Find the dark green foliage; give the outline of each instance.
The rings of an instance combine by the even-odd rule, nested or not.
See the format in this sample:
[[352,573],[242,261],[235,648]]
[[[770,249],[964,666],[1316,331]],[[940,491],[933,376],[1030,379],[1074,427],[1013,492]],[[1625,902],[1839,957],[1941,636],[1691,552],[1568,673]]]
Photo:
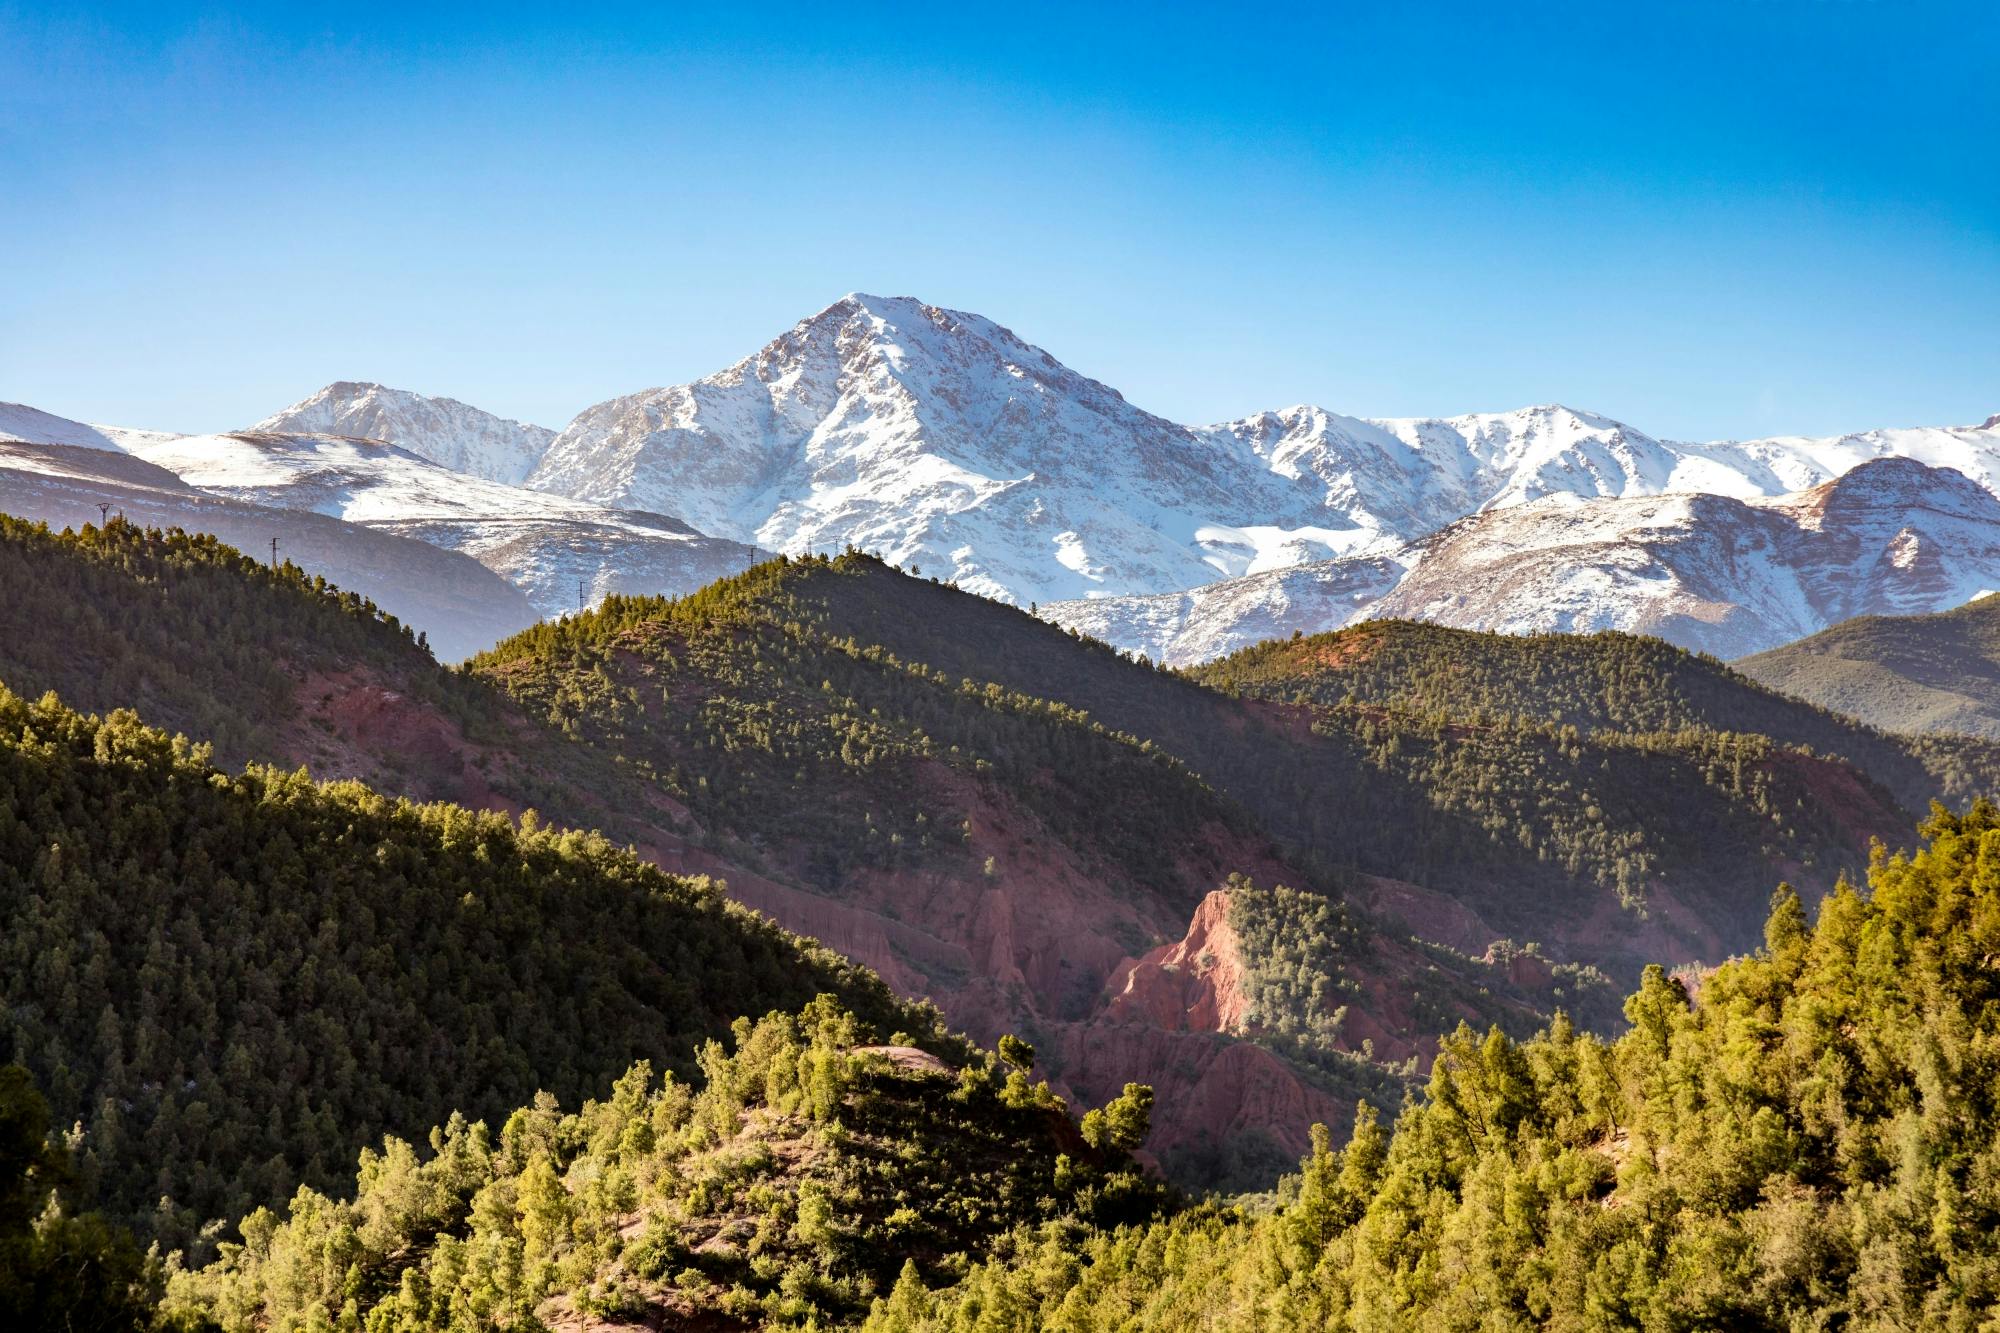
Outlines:
[[1773,688],[1853,716],[1871,725],[1900,733],[1959,733],[2000,741],[2000,600],[1988,597],[1945,613],[1907,617],[1867,616],[1850,620],[1793,643],[1736,661],[1735,668]]
[[1364,1110],[1344,1151],[1319,1132],[1312,1153],[1266,1217],[1196,1212],[1142,1228],[1021,1232],[993,1259],[944,1292],[899,1289],[869,1320],[876,1333],[953,1329],[1308,1330],[1380,1329],[1985,1328],[2000,1311],[2000,905],[2000,809],[1982,802],[1962,816],[1937,810],[1922,830],[1929,845],[1912,857],[1877,857],[1867,898],[1843,885],[1812,922],[1789,888],[1774,896],[1761,951],[1702,976],[1695,992],[1653,967],[1625,1005],[1630,1029],[1612,1042],[1576,1032],[1565,1019],[1525,1043],[1462,1028],[1444,1040],[1422,1100],[1405,1111],[1387,1141]]
[[62,1197],[72,1180],[66,1149],[50,1139],[50,1113],[27,1070],[17,1065],[0,1066],[0,1327],[25,1330],[58,1329],[98,1333],[145,1329],[151,1324],[162,1278],[156,1261],[142,1254],[130,1235],[93,1214],[70,1215]]
[[577,1101],[640,1058],[687,1074],[697,1045],[742,1014],[832,991],[869,1022],[931,1037],[936,1015],[898,1002],[874,975],[727,902],[713,883],[672,877],[594,835],[556,832],[454,807],[390,800],[354,783],[317,785],[301,774],[254,768],[232,778],[126,712],[100,720],[0,693],[0,1050],[34,1070],[62,1124],[84,1124],[83,1170],[108,1208],[181,1245],[206,1221],[284,1198],[300,1181],[327,1188],[358,1145],[462,1111],[492,1117],[543,1089]]
[[1109,1126],[1101,1150],[1084,1144],[1053,1093],[977,1052],[961,1071],[870,1046],[868,1029],[826,996],[795,1017],[783,1013],[735,1024],[733,1053],[714,1042],[702,1050],[700,1091],[636,1065],[604,1098],[566,1116],[546,1097],[510,1115],[498,1137],[458,1116],[432,1135],[428,1162],[399,1140],[364,1153],[352,1203],[301,1190],[283,1217],[260,1211],[214,1267],[176,1280],[169,1303],[238,1331],[338,1319],[373,1330],[522,1324],[619,1315],[696,1328],[850,1323],[899,1280],[945,1283],[962,1277],[999,1235],[1062,1217],[1091,1226],[1129,1225],[1156,1217],[1167,1197],[1133,1168],[1123,1148],[1142,1137],[1149,1090],[1135,1086],[1097,1117]]

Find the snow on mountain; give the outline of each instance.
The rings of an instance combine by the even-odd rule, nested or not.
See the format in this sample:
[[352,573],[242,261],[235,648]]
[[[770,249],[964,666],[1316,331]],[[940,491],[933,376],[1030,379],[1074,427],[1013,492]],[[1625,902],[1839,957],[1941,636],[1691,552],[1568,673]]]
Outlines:
[[546,428],[502,418],[453,399],[430,397],[373,383],[340,381],[248,427],[250,433],[354,436],[396,445],[441,466],[476,477],[516,485],[527,478],[556,433]]
[[23,404],[0,402],[0,442],[54,445],[115,451],[119,446],[100,428],[57,416]]
[[2000,414],[1977,426],[1880,429],[1827,438],[1783,436],[1705,446],[1719,452],[1755,459],[1767,465],[1789,491],[1804,490],[1841,475],[1871,459],[1901,457],[1957,471],[1994,493],[2000,493]]
[[1173,595],[1054,603],[1039,608],[1044,617],[1178,666],[1208,660],[1261,639],[1297,631],[1317,632],[1372,618],[1397,617],[1499,632],[1587,632],[1610,629],[1657,635],[1686,647],[1727,657],[1760,651],[1861,614],[1909,614],[1958,606],[2000,579],[2000,498],[1961,474],[1904,458],[1879,458],[1801,493],[1748,499],[1697,493],[1591,498],[1561,492],[1467,517],[1389,558],[1332,561],[1225,581]]
[[1555,405],[1457,417],[1363,420],[1304,405],[1208,427],[1184,427],[1143,411],[987,319],[910,300],[850,294],[732,367],[690,384],[627,395],[585,410],[552,443],[527,484],[536,490],[677,514],[703,530],[788,553],[853,546],[948,576],[970,590],[1021,603],[1170,593],[1328,558],[1382,558],[1464,516],[1559,495],[1626,498],[1696,491],[1743,499],[1781,495],[1824,481],[1869,458],[1899,453],[1954,467],[2000,490],[2000,430],[1874,432],[1837,441],[1777,440],[1713,444],[1664,442],[1616,420]]
[[245,432],[230,434],[156,438],[132,443],[129,452],[206,492],[256,504],[304,510],[414,538],[473,556],[523,590],[543,616],[576,608],[580,588],[591,603],[610,592],[683,593],[753,563],[759,553],[747,546],[706,536],[675,519],[656,514],[614,510],[493,482],[444,468],[403,449],[373,440],[333,435]]
[[1658,635],[1685,646],[1731,657],[1771,647],[1856,615],[1940,610],[1960,604],[2000,575],[2000,498],[1956,472],[1905,458],[1877,458],[1802,493],[1741,501],[1711,494],[1584,502],[1566,498],[1495,511],[1464,521],[1427,542],[1412,574],[1371,609],[1370,616],[1400,616],[1465,627],[1508,631],[1621,629]]
[[1324,504],[1316,478],[1283,475],[1257,463],[1232,435],[1183,427],[1135,408],[1109,387],[1077,374],[988,319],[899,298],[852,295],[799,324],[748,359],[702,381],[617,398],[584,411],[553,443],[528,483],[537,490],[675,513],[705,531],[789,553],[857,545],[898,563],[916,564],[976,592],[1017,602],[1185,587],[1255,568],[1342,553],[1380,541],[1376,527],[1357,528]]

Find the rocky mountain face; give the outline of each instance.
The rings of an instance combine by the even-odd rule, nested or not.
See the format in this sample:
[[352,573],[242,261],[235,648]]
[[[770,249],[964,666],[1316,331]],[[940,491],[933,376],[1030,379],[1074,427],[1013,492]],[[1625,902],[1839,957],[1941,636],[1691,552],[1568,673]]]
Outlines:
[[1446,419],[1362,420],[1303,405],[1205,428],[1178,425],[1146,412],[986,319],[909,299],[848,296],[729,369],[691,384],[634,394],[587,409],[553,442],[528,485],[593,501],[674,512],[703,530],[793,554],[854,545],[899,563],[931,567],[969,590],[1013,602],[1167,593],[1332,557],[1384,556],[1466,514],[1555,494],[1628,495],[1692,488],[1754,497],[1788,489],[1769,461],[1719,446],[1668,445],[1613,420],[1556,406]]
[[[1875,431],[1833,439],[1794,437],[1715,443],[1667,442],[1613,419],[1556,405],[1446,418],[1359,419],[1304,405],[1211,426],[1182,426],[1146,412],[987,319],[910,300],[854,294],[811,317],[742,362],[699,381],[618,398],[583,411],[551,445],[527,484],[537,490],[676,514],[701,530],[793,554],[855,546],[1006,602],[1049,604],[1060,621],[1168,661],[1197,661],[1274,632],[1329,629],[1360,613],[1453,524],[1470,516],[1549,502],[1505,539],[1610,548],[1654,521],[1700,523],[1713,507],[1564,510],[1562,502],[1707,495],[1749,505],[1806,491],[1875,459],[1909,458],[2000,489],[2000,430],[1992,426]],[[1598,601],[1637,599],[1611,610],[1578,593],[1566,614],[1585,623],[1674,624],[1657,590],[1627,581]],[[1693,599],[1742,606],[1745,623],[1771,600],[1756,589],[1715,586]],[[1774,642],[1810,619],[1792,618],[1735,636],[1693,635],[1688,643]],[[1460,613],[1484,625],[1520,618],[1503,604],[1465,610],[1483,591],[1466,587]],[[1605,566],[1644,568],[1652,558],[1634,549]]]
[[546,428],[499,417],[454,399],[430,397],[373,383],[340,381],[248,427],[249,433],[351,436],[395,445],[448,469],[512,486],[525,480],[557,433]]
[[1926,611],[1960,604],[1984,588],[2000,587],[2000,498],[1957,473],[1894,457],[1869,463],[1795,496],[1743,501],[1709,494],[1585,502],[1565,498],[1486,514],[1454,526],[1424,544],[1412,572],[1368,613],[1512,632],[1617,629],[1658,635],[1682,646],[1729,657],[1766,649],[1856,615]]
[[1094,593],[1158,592],[1273,563],[1291,563],[1375,540],[1323,513],[1315,482],[1243,463],[1248,454],[1229,434],[1191,430],[1135,408],[1111,388],[1077,374],[989,320],[908,300],[854,295],[802,322],[756,354],[705,380],[612,400],[585,411],[556,439],[528,485],[597,502],[672,511],[704,531],[792,554],[854,546],[949,578],[969,590],[1019,603]]

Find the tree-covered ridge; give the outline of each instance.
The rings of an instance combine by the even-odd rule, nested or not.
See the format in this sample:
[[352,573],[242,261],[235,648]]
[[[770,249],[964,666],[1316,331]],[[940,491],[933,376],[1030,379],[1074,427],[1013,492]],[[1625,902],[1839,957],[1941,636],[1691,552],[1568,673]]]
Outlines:
[[2000,601],[1984,596],[1965,606],[1933,615],[1857,617],[1790,644],[1736,661],[1736,668],[1767,685],[1895,732],[1956,732],[2000,742]]
[[871,1330],[1040,1329],[1982,1328],[2000,1311],[2000,915],[2000,810],[1982,801],[1961,816],[1935,810],[1915,855],[1875,858],[1866,895],[1843,885],[1812,920],[1788,888],[1774,896],[1763,949],[1703,976],[1694,996],[1656,967],[1626,1003],[1629,1031],[1609,1042],[1559,1022],[1528,1042],[1462,1029],[1444,1042],[1425,1093],[1386,1137],[1364,1116],[1345,1150],[1321,1140],[1270,1216],[1253,1219],[1202,1209],[1147,1228],[1024,1230],[965,1280],[940,1293],[909,1286],[875,1308]]
[[685,804],[702,826],[734,835],[741,855],[784,846],[810,849],[805,878],[821,890],[836,891],[852,866],[894,867],[963,857],[965,808],[948,777],[995,784],[1068,842],[1094,855],[1105,869],[1180,901],[1189,897],[1178,868],[1209,828],[1248,829],[1244,814],[1155,744],[1108,730],[1072,707],[904,658],[851,632],[787,593],[801,572],[879,569],[879,562],[851,556],[771,561],[680,599],[610,596],[595,611],[533,627],[467,664],[563,731],[620,760]]
[[300,672],[371,664],[460,721],[477,721],[492,707],[483,692],[436,667],[417,635],[365,599],[335,588],[286,561],[273,569],[207,535],[143,528],[116,518],[100,527],[54,533],[45,526],[0,515],[0,683],[29,698],[53,689],[74,707],[97,713],[132,707],[166,730],[207,741],[228,764],[275,758],[286,750],[282,727],[294,714]]
[[827,996],[803,1010],[735,1024],[732,1050],[715,1041],[701,1048],[699,1087],[636,1064],[605,1096],[565,1115],[546,1093],[508,1116],[498,1133],[458,1115],[431,1133],[429,1155],[396,1138],[363,1152],[351,1199],[300,1189],[283,1215],[259,1209],[214,1266],[175,1279],[168,1306],[233,1330],[351,1328],[375,1331],[556,1326],[585,1318],[705,1328],[810,1327],[852,1323],[899,1280],[945,1284],[961,1278],[1000,1234],[1061,1217],[1105,1227],[1152,1218],[1168,1200],[1127,1156],[1145,1134],[1148,1090],[1136,1087],[1077,1126],[1045,1084],[1029,1081],[1032,1052],[1017,1040],[1002,1046],[1013,1067],[978,1051],[958,1070],[910,1048],[870,1046],[876,1034]]
[[386,798],[356,783],[316,784],[302,774],[255,767],[233,776],[210,768],[201,753],[122,712],[100,719],[0,691],[0,1057],[26,1064],[46,1091],[58,1123],[84,1126],[82,1165],[107,1207],[179,1245],[208,1223],[287,1196],[300,1181],[327,1189],[358,1145],[440,1120],[454,1110],[491,1118],[544,1089],[576,1102],[642,1058],[687,1075],[698,1043],[724,1031],[735,1017],[834,993],[872,1025],[935,1037],[935,1012],[899,1002],[873,974],[732,904],[708,881],[673,877],[595,835],[553,831],[497,815]]
[[1514,717],[1578,728],[1643,734],[1694,730],[1763,735],[1783,745],[1844,758],[1889,789],[1907,808],[1921,811],[1933,798],[1961,802],[2000,787],[2000,747],[1959,738],[1916,739],[1886,734],[1849,716],[1769,687],[1712,657],[1688,652],[1659,639],[1622,633],[1506,635],[1403,621],[1376,621],[1339,631],[1259,644],[1186,672],[1193,679],[1231,693],[1323,706],[1374,707],[1474,721]]

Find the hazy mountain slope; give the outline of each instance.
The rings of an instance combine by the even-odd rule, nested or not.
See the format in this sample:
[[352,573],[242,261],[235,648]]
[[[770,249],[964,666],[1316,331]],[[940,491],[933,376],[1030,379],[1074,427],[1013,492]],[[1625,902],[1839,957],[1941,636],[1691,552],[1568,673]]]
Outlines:
[[746,566],[759,554],[751,548],[706,536],[676,520],[649,513],[615,511],[528,491],[448,470],[393,446],[343,436],[248,433],[170,438],[132,446],[132,452],[206,491],[257,504],[310,510],[468,554],[521,588],[544,617],[575,609],[580,589],[588,601],[615,590],[679,593]]
[[[611,592],[682,593],[752,563],[759,552],[736,543],[707,537],[678,520],[651,513],[614,511],[523,490],[445,468],[402,448],[350,436],[251,432],[197,437],[84,424],[10,405],[13,440],[0,438],[0,469],[84,482],[114,479],[271,509],[316,513],[468,555],[524,591],[535,610],[497,624],[459,623],[435,612],[405,616],[428,630],[448,657],[461,657],[540,616],[558,614]],[[309,565],[340,584],[363,590],[400,613],[426,592],[422,577],[395,594],[347,563]],[[67,498],[57,493],[44,508],[18,510],[28,516],[67,521],[51,511]],[[261,545],[234,526],[217,534],[247,550]],[[338,403],[322,394],[302,418],[322,418]],[[321,542],[293,553],[302,563],[324,559]],[[428,448],[449,453],[458,437],[432,435]],[[414,409],[398,417],[416,430],[427,418]],[[410,562],[413,574],[438,563],[419,556]],[[141,522],[178,522],[148,509]],[[17,490],[47,489],[47,483],[22,483]]]
[[214,495],[187,485],[170,471],[130,455],[99,448],[0,442],[0,512],[65,528],[100,524],[102,503],[139,525],[212,533],[234,547],[268,557],[271,538],[278,538],[280,556],[374,602],[406,623],[423,629],[441,660],[459,659],[537,620],[537,610],[518,589],[471,557],[384,531],[297,509],[268,507]]
[[1989,596],[1952,611],[1920,616],[1865,616],[1846,621],[1804,639],[1739,660],[1733,665],[1745,674],[1783,692],[1857,717],[1875,726],[1906,733],[1955,732],[2000,740],[2000,604]]
[[354,436],[396,445],[445,468],[513,486],[526,479],[557,432],[496,416],[453,399],[429,397],[372,383],[340,381],[248,427],[246,433]]
[[933,1040],[930,1015],[897,1000],[875,976],[730,904],[709,883],[672,877],[597,838],[521,828],[498,816],[385,798],[353,782],[323,786],[276,769],[225,776],[126,712],[101,721],[0,691],[0,1041],[42,1083],[60,1125],[83,1124],[87,1164],[106,1200],[174,1245],[193,1242],[205,1221],[284,1200],[301,1181],[332,1189],[356,1151],[390,1131],[417,1133],[457,1111],[492,1120],[545,1089],[570,1100],[601,1092],[637,1058],[690,1075],[699,1042],[727,1033],[732,1018],[835,994],[873,1025]]

